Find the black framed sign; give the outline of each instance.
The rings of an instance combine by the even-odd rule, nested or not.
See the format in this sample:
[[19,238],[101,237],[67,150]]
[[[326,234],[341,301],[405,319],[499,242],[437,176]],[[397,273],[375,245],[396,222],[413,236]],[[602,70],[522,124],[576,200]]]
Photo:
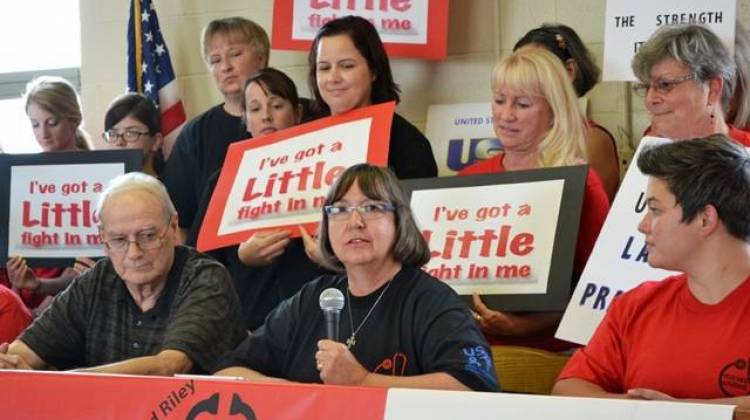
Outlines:
[[0,224],[3,228],[0,237],[0,266],[4,266],[9,256],[21,256],[27,259],[31,267],[58,267],[70,265],[72,259],[79,256],[98,257],[104,255],[98,232],[98,220],[96,209],[99,195],[109,180],[124,173],[141,170],[143,155],[141,150],[109,150],[100,151],[40,153],[34,154],[0,154]]
[[401,183],[410,195],[411,206],[423,236],[427,239],[431,252],[431,259],[423,269],[451,286],[470,303],[472,293],[480,294],[487,305],[494,309],[512,311],[544,311],[564,309],[570,296],[571,275],[588,167],[584,165],[460,177],[408,180]]

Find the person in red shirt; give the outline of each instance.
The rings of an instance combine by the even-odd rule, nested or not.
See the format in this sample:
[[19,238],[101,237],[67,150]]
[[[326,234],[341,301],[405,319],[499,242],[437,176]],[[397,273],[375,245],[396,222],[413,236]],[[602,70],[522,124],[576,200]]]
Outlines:
[[0,346],[4,343],[9,343],[16,339],[19,334],[31,323],[32,318],[31,313],[25,306],[17,294],[0,284]]
[[750,407],[750,385],[747,380],[750,339],[746,333],[746,326],[750,320],[750,213],[746,210],[750,197],[750,154],[722,134],[686,142],[674,142],[644,150],[638,159],[638,168],[650,177],[646,193],[648,209],[638,229],[644,234],[650,266],[682,272],[658,282],[646,282],[616,298],[587,346],[575,353],[561,373],[552,392],[558,395],[669,400],[678,399],[706,399],[712,402]]
[[651,124],[646,130],[646,135],[682,140],[705,137],[715,133],[723,134],[750,148],[750,134],[727,123],[726,119],[736,82],[736,67],[731,55],[719,38],[707,28],[697,25],[661,26],[639,50],[634,57],[631,66],[635,75],[641,81],[633,85],[634,93],[644,97],[644,104],[651,117]]
[[[519,50],[500,62],[493,71],[492,80],[493,101],[492,110],[494,129],[503,146],[503,153],[464,168],[458,176],[582,164],[586,163],[586,122],[577,105],[577,98],[564,67],[557,57],[545,49],[534,48]],[[492,344],[516,344],[558,351],[571,348],[573,344],[556,340],[552,337],[563,312],[510,313],[489,309],[476,294],[474,300],[476,319]],[[574,265],[574,278],[578,278],[592,250],[609,209],[609,202],[601,181],[594,169],[588,172]]]

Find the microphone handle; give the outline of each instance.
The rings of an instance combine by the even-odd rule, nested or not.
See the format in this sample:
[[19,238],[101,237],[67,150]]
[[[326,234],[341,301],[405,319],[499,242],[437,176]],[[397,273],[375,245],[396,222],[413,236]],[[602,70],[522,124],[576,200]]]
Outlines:
[[324,311],[324,315],[326,323],[326,338],[335,341],[339,341],[340,310],[328,310]]

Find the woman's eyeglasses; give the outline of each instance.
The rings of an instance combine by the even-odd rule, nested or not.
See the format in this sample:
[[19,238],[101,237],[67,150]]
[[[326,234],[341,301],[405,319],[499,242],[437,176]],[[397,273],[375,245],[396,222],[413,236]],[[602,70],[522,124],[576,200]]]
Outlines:
[[395,210],[395,206],[390,203],[367,203],[356,206],[330,205],[324,206],[324,211],[330,220],[342,221],[350,218],[352,213],[356,211],[363,220],[373,220],[381,217],[388,213]]
[[126,143],[132,143],[137,141],[142,135],[147,135],[151,133],[146,132],[142,132],[135,130],[129,129],[119,132],[115,129],[111,129],[104,132],[102,136],[105,141],[109,143],[116,143],[121,136]]
[[632,86],[633,91],[637,96],[645,97],[649,89],[652,88],[659,94],[667,94],[673,90],[675,86],[686,81],[694,79],[694,75],[687,75],[674,79],[668,79],[662,78],[652,81],[649,83],[637,83]]

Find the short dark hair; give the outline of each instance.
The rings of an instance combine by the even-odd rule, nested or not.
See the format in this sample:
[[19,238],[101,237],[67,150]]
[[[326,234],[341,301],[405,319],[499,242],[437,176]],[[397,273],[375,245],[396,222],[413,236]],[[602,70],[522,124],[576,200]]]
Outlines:
[[709,204],[715,207],[721,220],[730,234],[739,239],[750,242],[750,213],[747,208],[750,201],[750,156],[743,147],[721,134],[716,134],[703,138],[674,142],[648,148],[641,153],[638,159],[638,167],[645,174],[663,180],[682,208],[682,222],[689,223]]
[[315,100],[315,104],[319,111],[329,111],[329,107],[324,101],[317,86],[316,72],[317,68],[316,61],[320,40],[325,37],[340,35],[347,35],[360,53],[365,59],[375,79],[372,84],[370,103],[375,104],[391,101],[400,101],[400,89],[393,79],[389,59],[382,42],[373,24],[368,20],[358,16],[347,16],[329,21],[319,29],[313,41],[308,57],[309,71],[308,76],[308,83]]
[[600,71],[594,62],[589,51],[577,33],[571,28],[562,24],[545,23],[540,27],[530,30],[514,45],[513,51],[530,44],[536,44],[548,50],[554,54],[564,63],[569,59],[573,59],[577,67],[576,77],[573,83],[578,96],[582,97],[598,83]]
[[154,134],[161,133],[161,115],[152,102],[144,96],[138,93],[131,92],[122,95],[114,99],[108,108],[105,114],[104,131],[109,130],[116,124],[123,119],[129,116],[134,118],[148,127],[149,134]]
[[300,102],[296,86],[292,79],[280,70],[271,67],[267,67],[258,71],[245,81],[243,88],[243,94],[241,100],[241,104],[243,112],[242,119],[245,120],[246,101],[244,92],[246,92],[248,87],[251,83],[257,83],[267,95],[272,94],[290,102],[296,113],[299,108]]
[[[356,181],[363,194],[373,200],[381,200],[391,203],[395,208],[394,213],[395,217],[396,235],[391,251],[393,258],[397,261],[405,265],[420,267],[426,264],[430,258],[430,251],[427,243],[416,224],[409,204],[397,178],[389,168],[376,166],[364,163],[352,166],[345,170],[328,192],[324,205],[331,205],[341,199]],[[319,239],[321,252],[326,266],[338,271],[343,271],[344,267],[342,263],[334,253],[332,248],[328,231],[329,224],[327,215],[323,211]]]

